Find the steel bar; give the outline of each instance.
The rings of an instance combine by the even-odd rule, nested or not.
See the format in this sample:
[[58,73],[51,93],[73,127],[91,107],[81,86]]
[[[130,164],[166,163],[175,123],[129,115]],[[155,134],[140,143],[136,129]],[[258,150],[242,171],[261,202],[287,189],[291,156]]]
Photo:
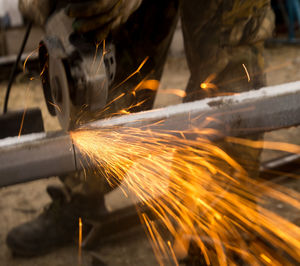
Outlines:
[[7,138],[0,142],[0,187],[7,186],[19,183],[25,182],[57,175],[61,175],[77,171],[73,145],[69,135],[55,134],[48,135],[44,133],[38,133],[19,138]]
[[[226,136],[244,136],[277,129],[295,126],[300,124],[300,81],[276,86],[263,88],[259,90],[239,94],[232,96],[211,98],[150,111],[133,114],[110,119],[93,122],[85,126],[93,128],[114,128],[111,130],[120,130],[124,127],[145,127],[154,130],[186,130],[190,128],[212,128],[223,134],[211,136],[214,141]],[[0,141],[0,187],[47,177],[65,174],[69,172],[80,170],[82,166],[79,162],[80,153],[74,147],[68,134],[62,135],[34,135],[30,141],[24,137],[17,139]]]
[[228,136],[245,136],[257,133],[272,131],[277,129],[290,127],[300,125],[300,81],[296,82],[263,88],[259,90],[242,93],[231,96],[210,98],[198,101],[176,105],[150,111],[127,115],[105,120],[101,120],[90,123],[89,126],[97,128],[108,127],[118,127],[122,126],[131,127],[146,127],[155,130],[176,130],[180,131],[195,128],[211,128],[217,130],[220,134],[211,137],[215,140]]

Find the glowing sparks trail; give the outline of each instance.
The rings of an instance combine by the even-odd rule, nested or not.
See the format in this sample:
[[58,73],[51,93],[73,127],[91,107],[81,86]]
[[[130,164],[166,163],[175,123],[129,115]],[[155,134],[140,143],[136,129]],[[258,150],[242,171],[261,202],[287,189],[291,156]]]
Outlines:
[[96,62],[96,61],[98,54],[99,47],[101,43],[97,42],[95,45],[95,51],[93,59],[90,70],[92,72],[93,69]]
[[79,218],[79,228],[78,243],[78,262],[79,266],[82,265],[82,220],[83,219]]
[[61,113],[62,113],[62,111],[60,107],[58,107],[60,106],[56,104],[51,102],[52,101],[48,101],[48,103],[54,107]]
[[246,66],[244,65],[246,64],[242,64],[243,67],[247,76],[248,82],[250,82],[251,81],[249,73]]
[[[144,213],[139,214],[149,236],[155,254],[160,265],[163,265],[166,258],[178,265],[177,259],[184,258],[188,253],[190,247],[197,248],[207,265],[236,265],[236,257],[250,265],[291,265],[284,254],[288,255],[300,263],[300,228],[262,206],[258,207],[258,200],[262,195],[270,200],[278,200],[288,204],[298,210],[300,209],[300,194],[274,185],[264,185],[256,179],[249,177],[243,167],[216,145],[209,141],[206,135],[219,134],[210,128],[189,130],[182,132],[153,131],[146,128],[125,128],[94,129],[86,128],[70,133],[74,143],[87,158],[99,173],[99,178],[104,177],[112,187],[122,184],[137,197],[141,205],[147,206],[152,212],[151,217]],[[253,141],[227,137],[226,142],[247,146],[256,149],[267,148],[300,153],[299,146]],[[130,93],[134,96],[141,90],[158,91],[159,81],[145,77]],[[216,79],[216,74],[211,74],[199,87],[207,93],[217,95],[218,86],[212,82]],[[121,86],[138,73],[147,62],[148,56],[134,72],[111,90]],[[141,101],[111,115],[130,113],[131,109],[145,103]],[[111,104],[125,96],[124,92],[108,103],[98,116],[109,109]],[[185,92],[170,88],[165,93],[186,97]],[[242,64],[249,82],[251,81],[246,65]],[[105,53],[105,42],[103,42],[103,53]],[[275,248],[281,252],[271,252]],[[158,224],[153,217],[160,221]]]
[[[96,71],[96,73],[98,73],[102,65],[104,60],[104,56],[105,56],[107,52],[106,47],[106,42],[107,41],[103,40],[102,45],[103,46],[102,51],[102,55],[100,59],[100,61],[98,65],[98,67]],[[97,54],[99,47],[100,44],[98,43],[96,47],[95,56],[94,60],[95,59],[96,61]]]
[[[27,87],[26,92],[25,101],[25,105],[24,110],[23,112],[20,126],[18,135],[19,139],[22,133],[23,128],[26,114],[28,106],[28,101],[30,93],[30,83]],[[34,78],[30,78],[31,82],[33,79]]]
[[23,73],[26,73],[26,66],[29,59],[32,55],[38,52],[39,48],[40,47],[37,48],[30,53],[26,58],[23,64]]
[[134,76],[140,72],[140,71],[146,63],[148,61],[149,57],[146,57],[135,71],[126,78],[120,83],[113,88],[111,89],[114,90],[119,87],[125,83]]
[[[162,266],[166,257],[176,262],[175,254],[179,259],[181,254],[187,254],[190,246],[196,247],[208,265],[234,265],[236,256],[250,265],[290,265],[285,256],[280,254],[289,254],[295,261],[300,262],[300,229],[294,224],[286,220],[262,206],[257,209],[257,199],[262,195],[271,200],[280,200],[300,210],[300,194],[269,185],[265,185],[257,180],[250,178],[242,167],[219,147],[207,140],[205,134],[211,134],[210,130],[192,130],[185,132],[170,133],[165,131],[154,131],[144,128],[123,128],[109,129],[83,129],[70,133],[75,144],[97,168],[100,177],[105,177],[112,186],[117,186],[122,183],[138,198],[142,205],[146,205],[151,211],[153,216],[159,219],[161,226],[143,212],[140,216],[152,241],[152,245],[159,262]],[[283,253],[269,251],[271,245]],[[261,148],[261,144],[254,145],[251,141],[251,147]],[[249,239],[257,239],[249,245]],[[186,138],[190,133],[194,138]]]
[[27,109],[25,108],[23,112],[21,122],[19,131],[18,136],[20,138],[22,133],[24,122],[26,114]]
[[200,88],[207,92],[210,92],[212,90],[216,90],[219,88],[213,83],[211,82],[216,78],[216,74],[211,74],[211,75],[207,77],[207,78],[204,82],[200,84]]
[[182,90],[178,89],[173,89],[169,88],[164,90],[163,91],[162,89],[161,94],[164,94],[175,95],[181,98],[184,98],[186,96],[186,92]]
[[271,150],[284,151],[296,154],[300,154],[300,146],[294,144],[278,142],[264,141],[255,141],[247,139],[243,139],[234,137],[228,137],[225,139],[229,142],[242,145],[247,146],[258,149],[267,149]]

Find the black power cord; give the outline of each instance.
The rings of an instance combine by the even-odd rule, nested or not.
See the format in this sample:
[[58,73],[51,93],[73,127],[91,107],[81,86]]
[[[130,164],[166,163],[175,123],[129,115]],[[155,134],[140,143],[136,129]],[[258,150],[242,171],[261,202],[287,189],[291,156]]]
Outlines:
[[8,102],[10,93],[13,82],[14,82],[18,66],[22,55],[28,39],[32,26],[32,22],[29,22],[29,23],[27,26],[25,35],[21,46],[16,60],[14,63],[11,74],[10,73],[9,81],[6,92],[3,110],[4,115],[6,112],[7,114]]

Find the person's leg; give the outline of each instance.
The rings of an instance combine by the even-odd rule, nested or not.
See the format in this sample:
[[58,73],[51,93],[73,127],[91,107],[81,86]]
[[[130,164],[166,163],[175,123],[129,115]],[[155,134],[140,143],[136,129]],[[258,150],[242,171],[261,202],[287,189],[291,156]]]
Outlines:
[[[160,80],[167,55],[174,31],[176,27],[178,18],[179,0],[170,0],[166,1],[154,0],[143,0],[142,6],[140,7],[139,12],[134,13],[125,25],[119,29],[119,31],[114,33],[113,38],[116,48],[117,72],[115,79],[109,94],[109,102],[113,100],[122,93],[126,93],[126,96],[113,103],[110,110],[114,112],[126,108],[143,100],[144,103],[138,107],[131,109],[130,112],[137,112],[152,109],[156,93],[156,90],[138,90],[135,95],[130,92],[143,80]],[[146,58],[146,62],[137,74],[132,77],[121,86],[118,86],[139,68],[141,64]]]
[[[269,0],[251,1],[228,0],[196,1],[182,1],[181,6],[182,25],[187,59],[191,75],[186,91],[187,95],[184,101],[187,102],[219,95],[224,95],[262,88],[265,84],[263,51],[264,47],[263,42],[272,33],[273,27],[273,14],[270,8]],[[247,148],[240,145],[235,145],[224,142],[216,144],[226,152],[243,167],[251,178],[257,178],[259,171],[259,159],[261,150]],[[255,140],[262,140],[262,135],[255,135],[248,138]],[[228,171],[230,175],[234,174],[234,169],[224,169],[224,171]]]
[[[254,1],[216,1],[203,1],[192,1],[188,3],[183,0],[181,12],[186,54],[189,67],[191,71],[191,75],[187,89],[186,102],[222,94],[226,94],[237,93],[263,87],[265,83],[263,50],[264,46],[263,42],[267,37],[271,35],[273,28],[273,16],[268,0]],[[259,151],[252,157],[253,165],[245,164],[249,160],[246,150],[242,154],[235,152],[235,157],[249,172],[253,167],[257,168],[258,157]],[[229,150],[234,150],[234,145],[226,144]],[[260,135],[256,137],[254,135],[250,138],[261,139]],[[208,84],[213,83],[213,87]],[[208,83],[206,88],[204,84]]]
[[[232,92],[236,93],[262,87],[265,83],[265,78],[263,72],[264,63],[263,54],[263,41],[271,34],[273,27],[273,14],[269,7],[269,0],[253,1],[216,1],[189,1],[188,5],[184,0],[181,8],[182,19],[182,23],[187,59],[191,74],[187,90],[187,96],[185,101],[190,101],[216,95],[220,92]],[[215,84],[218,90],[212,90],[210,94],[204,89],[199,86],[212,75],[216,76],[211,82]],[[243,63],[247,69],[251,79],[249,83],[243,67]]]
[[[144,101],[141,105],[128,111],[135,112],[151,109],[157,92],[153,90],[143,90],[132,93],[133,89],[143,80],[151,79],[160,80],[167,54],[177,22],[178,14],[178,0],[165,1],[155,0],[144,0],[142,5],[132,16],[125,25],[121,27],[118,33],[114,33],[113,39],[116,49],[117,72],[115,80],[110,89],[108,102],[113,101],[106,113],[94,114],[93,119],[99,119],[110,116],[139,102]],[[25,255],[37,255],[48,252],[52,249],[69,241],[76,235],[75,231],[78,224],[78,218],[96,219],[104,214],[103,196],[109,189],[103,177],[91,170],[86,172],[70,174],[61,178],[65,188],[50,188],[50,194],[53,199],[50,210],[44,213],[36,219],[14,229],[8,234],[7,243],[14,253]],[[146,58],[148,58],[145,64],[138,73],[124,83],[122,82],[135,71]],[[125,95],[116,101],[112,100],[124,93]],[[88,119],[92,118],[89,114]]]

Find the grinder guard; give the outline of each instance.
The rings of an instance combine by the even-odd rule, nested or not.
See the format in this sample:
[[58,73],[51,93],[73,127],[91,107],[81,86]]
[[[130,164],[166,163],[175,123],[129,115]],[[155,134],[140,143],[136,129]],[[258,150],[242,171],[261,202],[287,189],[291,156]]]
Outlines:
[[39,57],[41,73],[41,78],[43,86],[44,94],[48,109],[51,115],[57,115],[61,126],[66,130],[73,129],[76,125],[76,121],[81,111],[90,112],[94,112],[102,109],[106,104],[108,92],[108,88],[114,79],[116,68],[114,53],[114,46],[111,44],[106,44],[105,52],[103,49],[96,49],[95,44],[82,36],[73,32],[72,25],[73,20],[67,16],[63,9],[50,17],[46,25],[46,35],[40,44],[39,53]]

